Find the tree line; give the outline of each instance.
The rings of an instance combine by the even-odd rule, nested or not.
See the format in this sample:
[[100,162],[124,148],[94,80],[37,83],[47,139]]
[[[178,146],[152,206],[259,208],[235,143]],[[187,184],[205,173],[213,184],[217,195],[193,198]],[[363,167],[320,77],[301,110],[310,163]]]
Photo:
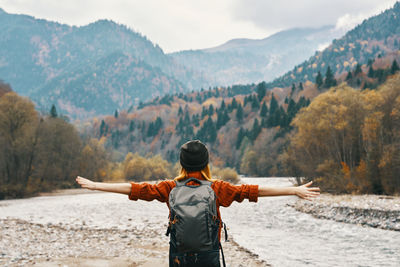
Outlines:
[[37,112],[34,105],[29,99],[20,96],[13,92],[8,92],[0,97],[0,199],[9,198],[18,198],[33,195],[39,192],[47,191],[59,188],[68,188],[74,185],[74,179],[78,174],[100,180],[105,177],[104,168],[106,164],[106,152],[97,139],[82,140],[74,126],[58,115],[54,105],[48,115],[42,115]]
[[291,137],[287,150],[280,158],[286,167],[288,174],[315,180],[326,191],[349,193],[359,193],[392,194],[400,192],[400,75],[397,74],[376,90],[357,90],[345,84],[332,88],[328,91],[316,97],[311,104],[300,112],[293,121],[295,132]]

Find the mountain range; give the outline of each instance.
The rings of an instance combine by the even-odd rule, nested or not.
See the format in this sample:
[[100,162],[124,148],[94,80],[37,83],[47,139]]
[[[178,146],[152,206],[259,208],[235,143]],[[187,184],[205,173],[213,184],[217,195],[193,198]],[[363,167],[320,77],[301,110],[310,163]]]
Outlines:
[[235,39],[217,47],[196,51],[183,51],[166,55],[161,48],[139,33],[109,20],[100,20],[85,26],[77,27],[35,18],[31,16],[10,14],[0,8],[0,78],[11,85],[14,91],[33,99],[41,110],[48,111],[53,103],[59,111],[74,118],[84,118],[105,114],[138,105],[142,101],[169,93],[187,92],[215,86],[243,83],[251,83],[274,78],[310,56],[317,48],[329,42],[337,34],[331,26],[314,29],[294,29],[282,32],[261,40]]
[[[133,31],[125,26],[104,19],[82,27],[70,26],[40,19],[36,19],[30,16],[9,14],[0,9],[0,78],[11,85],[16,92],[30,97],[40,106],[45,108],[55,104],[62,110],[73,116],[81,114],[103,114],[112,110],[126,108],[138,101],[148,99],[167,92],[184,92],[203,85],[206,81],[201,76],[176,63],[173,59],[163,53],[162,49],[140,34]],[[87,92],[97,94],[99,98],[106,98],[97,103],[90,98],[85,102],[90,96]],[[127,95],[131,96],[120,103],[120,99]],[[103,77],[112,77],[107,80]]]

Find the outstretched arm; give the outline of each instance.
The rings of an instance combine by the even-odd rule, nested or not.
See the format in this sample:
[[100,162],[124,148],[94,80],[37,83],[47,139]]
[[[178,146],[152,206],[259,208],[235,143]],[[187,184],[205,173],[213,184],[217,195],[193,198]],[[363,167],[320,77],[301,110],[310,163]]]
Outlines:
[[112,183],[94,182],[88,179],[78,176],[77,175],[76,182],[81,185],[82,188],[84,188],[92,190],[97,190],[101,191],[119,193],[129,195],[131,191],[131,184],[129,183]]
[[311,199],[320,195],[320,191],[319,187],[310,187],[312,183],[312,181],[300,186],[286,187],[275,187],[259,186],[258,196],[260,197],[269,196],[275,196],[294,195],[307,200],[313,200]]

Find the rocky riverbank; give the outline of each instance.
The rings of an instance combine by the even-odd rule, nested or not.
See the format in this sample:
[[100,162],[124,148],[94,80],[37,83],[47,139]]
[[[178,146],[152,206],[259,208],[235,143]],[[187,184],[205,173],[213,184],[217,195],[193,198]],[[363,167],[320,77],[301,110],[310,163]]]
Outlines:
[[[168,266],[168,241],[166,237],[160,235],[160,231],[155,229],[142,229],[134,227],[128,230],[122,230],[117,228],[105,229],[93,229],[84,225],[77,227],[61,224],[39,224],[17,219],[0,219],[0,266],[131,266]],[[233,241],[223,243],[227,266],[270,266],[255,255],[240,246]]]
[[321,194],[321,196],[313,201],[299,200],[294,204],[294,208],[299,211],[311,214],[316,218],[333,220],[341,222],[364,225],[389,230],[400,231],[400,197],[398,196],[361,195],[341,195]]

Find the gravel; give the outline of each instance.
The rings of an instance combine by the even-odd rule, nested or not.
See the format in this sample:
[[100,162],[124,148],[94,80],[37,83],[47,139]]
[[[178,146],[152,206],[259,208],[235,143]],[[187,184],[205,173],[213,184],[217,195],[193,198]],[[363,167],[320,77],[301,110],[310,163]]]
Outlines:
[[320,194],[322,195],[313,201],[299,200],[294,204],[296,210],[310,214],[317,218],[324,219],[335,220],[335,221],[362,225],[389,230],[400,231],[400,197],[398,196],[361,195],[342,195]]
[[[0,219],[0,266],[120,266],[168,266],[168,239],[159,232],[164,233],[165,229],[162,223],[158,229],[141,229],[136,227],[126,230],[116,228],[94,229],[83,225],[78,227],[60,223],[56,224],[49,223],[45,224],[34,223],[18,219]],[[269,266],[266,262],[259,260],[258,256],[241,247],[240,247],[232,238],[230,242],[223,242],[226,261],[228,266]]]

